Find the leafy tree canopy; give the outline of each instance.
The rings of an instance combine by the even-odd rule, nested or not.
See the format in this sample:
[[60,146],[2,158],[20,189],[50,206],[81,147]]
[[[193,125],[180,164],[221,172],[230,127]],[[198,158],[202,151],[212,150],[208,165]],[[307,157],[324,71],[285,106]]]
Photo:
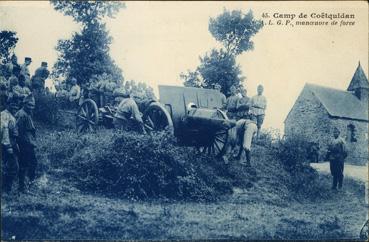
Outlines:
[[51,0],[51,3],[56,11],[61,11],[64,15],[71,16],[77,22],[84,24],[94,24],[101,21],[105,16],[112,18],[114,18],[121,8],[125,7],[125,3],[118,1],[108,1],[104,0],[88,1],[73,1],[55,0]]
[[106,26],[102,21],[105,16],[113,18],[121,8],[125,7],[124,3],[117,1],[105,1],[101,0],[91,1],[68,1],[52,0],[51,2],[55,10],[59,11],[68,16],[72,16],[75,21],[82,24],[82,29],[81,33],[75,33],[70,40],[59,40],[56,49],[58,52],[58,58],[55,64],[51,75],[56,78],[64,77],[66,78],[75,77],[80,84],[91,82],[91,77],[105,74],[112,77],[115,82],[121,82],[123,78],[121,69],[115,63],[109,55],[109,47],[112,41]]
[[14,49],[19,39],[18,38],[16,35],[16,32],[10,31],[0,31],[0,61],[3,65],[4,64],[9,61],[10,61],[10,59],[13,54]]
[[75,77],[79,83],[88,83],[92,76],[106,74],[111,75],[114,80],[118,82],[123,79],[121,70],[116,65],[109,54],[109,46],[111,43],[112,39],[109,35],[104,24],[91,24],[84,28],[81,33],[75,33],[70,40],[59,40],[56,49],[59,54],[57,61],[54,66],[52,74],[55,78],[66,77]]
[[225,95],[229,95],[230,87],[233,85],[238,88],[242,86],[245,79],[241,72],[240,67],[236,62],[236,57],[246,51],[253,49],[253,43],[251,39],[262,27],[262,21],[254,19],[252,11],[245,14],[238,10],[229,11],[225,9],[223,13],[214,18],[210,18],[209,23],[209,31],[217,41],[221,42],[224,48],[218,50],[214,49],[203,57],[200,57],[200,64],[195,71],[189,71],[186,73],[181,73],[180,77],[184,82],[184,86],[190,86],[208,88],[213,88],[217,84],[221,85],[221,90]]
[[201,77],[199,72],[197,70],[195,71],[188,70],[186,73],[182,73],[181,72],[180,77],[184,82],[184,86],[189,87],[203,87],[204,85],[203,80],[199,78]]
[[180,77],[184,82],[184,86],[189,86],[205,88],[214,88],[215,84],[221,84],[221,91],[228,96],[230,88],[233,84],[237,88],[241,86],[245,78],[242,75],[240,68],[240,66],[236,64],[235,56],[226,54],[224,50],[218,50],[214,49],[209,53],[207,53],[204,57],[200,57],[201,64],[197,67],[196,71],[188,71],[186,74],[182,73]]
[[254,19],[252,11],[250,11],[246,14],[244,14],[238,10],[229,11],[224,9],[224,12],[220,15],[215,18],[210,18],[209,25],[209,31],[217,41],[221,42],[225,48],[228,54],[238,55],[245,51],[252,50],[253,48],[253,43],[250,39],[262,28],[262,21]]

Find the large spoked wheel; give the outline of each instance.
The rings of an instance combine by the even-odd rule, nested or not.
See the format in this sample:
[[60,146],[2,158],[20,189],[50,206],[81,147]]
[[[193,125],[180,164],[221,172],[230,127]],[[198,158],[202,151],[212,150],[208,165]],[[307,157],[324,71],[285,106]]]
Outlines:
[[81,133],[84,132],[89,131],[93,131],[96,127],[98,123],[99,118],[98,113],[98,108],[95,102],[91,99],[86,99],[80,106],[78,110],[76,118],[76,122],[77,132]]
[[[224,128],[226,129],[221,129],[212,134],[209,138],[209,142],[207,145],[198,147],[198,151],[201,153],[211,155],[218,157],[223,156],[226,151],[226,146],[228,138],[228,129]],[[228,118],[225,113],[220,110],[218,110],[216,119],[217,118],[228,120]]]
[[204,154],[213,155],[217,157],[219,157],[223,155],[225,153],[226,149],[226,145],[228,137],[228,130],[221,130],[217,132],[211,138],[210,144],[205,146],[202,146],[198,147],[199,152]]
[[360,232],[360,239],[367,241],[369,237],[369,220],[367,220],[364,224]]
[[165,108],[164,106],[159,103],[155,102],[152,102],[146,109],[143,116],[143,120],[145,129],[148,132],[157,131],[168,130],[173,131],[173,123],[171,117],[169,113]]

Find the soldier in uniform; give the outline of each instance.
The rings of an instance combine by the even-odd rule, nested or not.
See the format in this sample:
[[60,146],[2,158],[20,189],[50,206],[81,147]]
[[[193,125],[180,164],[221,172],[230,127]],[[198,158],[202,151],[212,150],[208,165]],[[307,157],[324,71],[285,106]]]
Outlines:
[[77,80],[76,78],[72,78],[71,81],[71,85],[72,85],[71,89],[69,93],[69,101],[77,105],[79,104],[79,100],[81,96],[81,89],[79,85],[77,84]]
[[239,98],[237,95],[237,90],[235,86],[231,86],[230,88],[231,96],[228,97],[226,101],[226,106],[227,114],[228,118],[232,119],[236,119],[237,105]]
[[250,99],[247,95],[247,90],[243,88],[242,87],[241,92],[242,97],[239,99],[238,100],[237,105],[236,120],[245,119],[249,118],[248,117],[250,107],[251,103],[250,104]]
[[221,85],[217,83],[217,84],[214,85],[214,89],[220,92],[221,96],[221,101],[222,109],[223,111],[226,107],[227,101],[226,97],[221,91]]
[[14,53],[11,58],[11,61],[10,62],[6,64],[5,78],[9,78],[10,77],[13,72],[14,74],[14,68],[16,68],[20,70],[20,67],[18,63],[17,62],[18,60],[16,55]]
[[1,112],[1,136],[2,154],[1,152],[3,172],[2,177],[2,190],[6,192],[10,192],[12,187],[13,182],[18,172],[18,163],[16,155],[18,151],[18,147],[16,141],[17,135],[18,137],[18,132],[15,119],[13,115],[16,109],[12,95],[9,96],[6,102],[6,109]]
[[0,111],[2,111],[6,109],[6,103],[8,96],[8,94],[6,84],[5,82],[0,82]]
[[13,92],[15,100],[18,106],[18,108],[20,108],[24,98],[29,95],[31,94],[31,93],[30,89],[26,86],[25,82],[25,78],[24,75],[21,74],[18,79],[18,85],[14,86],[13,88]]
[[252,113],[256,116],[257,122],[257,137],[259,137],[261,127],[264,121],[265,116],[265,112],[267,105],[267,101],[265,97],[266,96],[263,96],[264,87],[262,85],[258,85],[257,90],[257,92],[258,94],[252,97],[251,100],[251,107]]
[[35,178],[35,174],[37,165],[37,159],[35,154],[36,140],[36,130],[32,118],[32,113],[35,107],[35,100],[32,94],[31,94],[24,98],[23,108],[16,113],[15,117],[19,135],[17,140],[19,148],[19,191],[24,193],[25,187],[25,178],[27,173],[30,185],[32,184]]
[[142,133],[146,133],[144,128],[144,124],[142,119],[141,114],[137,105],[133,98],[131,98],[129,93],[125,90],[118,94],[120,96],[118,97],[120,102],[117,108],[116,114],[115,114],[113,123],[115,127],[124,129],[128,131],[129,130],[137,130]]
[[326,159],[329,160],[330,164],[330,168],[331,174],[333,178],[332,187],[333,191],[337,189],[337,183],[340,190],[342,188],[343,180],[344,174],[343,176],[344,166],[344,161],[347,156],[347,152],[346,145],[344,140],[340,135],[340,131],[336,128],[334,128],[333,133],[333,138],[334,138],[330,143],[328,147],[328,150]]
[[18,78],[20,74],[20,67],[16,65],[15,64],[12,68],[12,73],[8,80],[8,90],[9,92],[13,92],[13,88],[18,85],[19,82]]
[[[236,159],[240,160],[240,163],[245,165],[249,167],[251,166],[251,149],[252,141],[254,136],[257,131],[257,121],[256,116],[251,113],[250,112],[246,119],[242,119],[238,121],[237,120],[236,127],[240,127],[238,129],[237,135],[238,135],[241,142],[240,146],[241,146],[238,154],[236,158]],[[241,160],[243,152],[245,152],[246,160],[246,162],[243,161],[245,160]]]
[[32,59],[29,57],[25,57],[25,62],[22,66],[21,64],[21,69],[20,74],[24,75],[26,84],[26,86],[31,87],[31,78],[29,68],[30,63],[31,65]]
[[50,72],[49,71],[47,68],[47,62],[42,62],[40,67],[36,69],[34,76],[32,78],[32,89],[37,90],[42,90],[45,86],[45,81],[48,77]]

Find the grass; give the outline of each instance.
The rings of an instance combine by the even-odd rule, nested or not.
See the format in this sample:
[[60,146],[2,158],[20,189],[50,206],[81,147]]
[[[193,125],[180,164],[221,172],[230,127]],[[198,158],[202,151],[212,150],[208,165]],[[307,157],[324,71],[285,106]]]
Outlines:
[[[253,155],[253,169],[246,169],[235,162],[230,164],[227,171],[234,176],[234,180],[241,180],[240,184],[233,184],[233,195],[221,195],[213,202],[192,202],[176,201],[164,198],[135,201],[123,196],[108,197],[79,189],[66,174],[65,161],[70,159],[74,152],[72,149],[66,153],[58,148],[58,142],[67,134],[63,131],[52,131],[41,129],[39,133],[39,178],[35,187],[27,194],[18,195],[15,193],[1,196],[2,238],[6,240],[13,238],[17,240],[58,239],[106,239],[110,240],[121,239],[253,239],[357,239],[361,224],[366,220],[367,208],[364,203],[364,185],[345,178],[344,191],[334,192],[329,189],[331,181],[329,176],[319,174],[317,183],[307,193],[302,190],[296,193],[288,185],[291,181],[289,176],[263,147],[255,147]],[[312,189],[319,189],[318,196],[311,196]],[[96,142],[88,137],[83,142],[87,144]],[[77,150],[78,143],[69,145]],[[109,135],[105,130],[100,135]],[[71,132],[70,136],[76,135]]]

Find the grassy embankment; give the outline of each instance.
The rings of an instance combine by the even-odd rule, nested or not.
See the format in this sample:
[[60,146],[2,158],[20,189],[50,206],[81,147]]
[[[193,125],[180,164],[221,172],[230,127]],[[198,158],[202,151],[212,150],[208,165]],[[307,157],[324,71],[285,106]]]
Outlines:
[[[256,146],[253,152],[253,168],[246,168],[234,162],[226,166],[216,160],[194,155],[193,149],[163,144],[148,139],[141,143],[130,143],[108,130],[100,130],[97,134],[87,135],[79,139],[73,132],[42,129],[39,133],[38,155],[40,163],[37,183],[28,194],[11,194],[2,196],[2,239],[9,239],[119,239],[202,239],[206,238],[227,239],[304,239],[357,238],[360,226],[365,221],[364,186],[348,179],[345,180],[345,190],[338,192],[329,191],[330,177],[309,172],[305,185],[295,184],[296,178],[284,169],[281,163],[276,160],[273,153],[266,147]],[[141,164],[137,166],[129,166],[131,172],[138,172],[144,168],[160,178],[156,182],[164,182],[150,189],[157,189],[155,195],[140,191],[140,183],[145,187],[145,179],[157,179],[140,172],[140,179],[128,184],[122,177],[115,185],[105,175],[113,168],[123,172],[125,167],[116,164],[108,169],[100,164],[96,170],[88,167],[104,160],[114,145],[120,145],[121,151],[115,149],[115,155],[130,154],[130,162]],[[171,159],[171,156],[179,157],[172,167],[167,163],[160,163],[160,159]],[[158,168],[167,170],[172,176],[149,171]],[[124,186],[137,186],[132,190],[120,188],[117,184]],[[141,150],[130,151],[124,147],[140,147]],[[181,174],[171,171],[176,166],[181,168]],[[181,183],[171,179],[176,175],[180,176]],[[160,166],[149,163],[153,158]],[[131,180],[138,177],[127,173]],[[167,179],[176,184],[164,184]],[[93,189],[93,185],[101,186],[97,189]],[[104,190],[104,185],[110,188]]]

